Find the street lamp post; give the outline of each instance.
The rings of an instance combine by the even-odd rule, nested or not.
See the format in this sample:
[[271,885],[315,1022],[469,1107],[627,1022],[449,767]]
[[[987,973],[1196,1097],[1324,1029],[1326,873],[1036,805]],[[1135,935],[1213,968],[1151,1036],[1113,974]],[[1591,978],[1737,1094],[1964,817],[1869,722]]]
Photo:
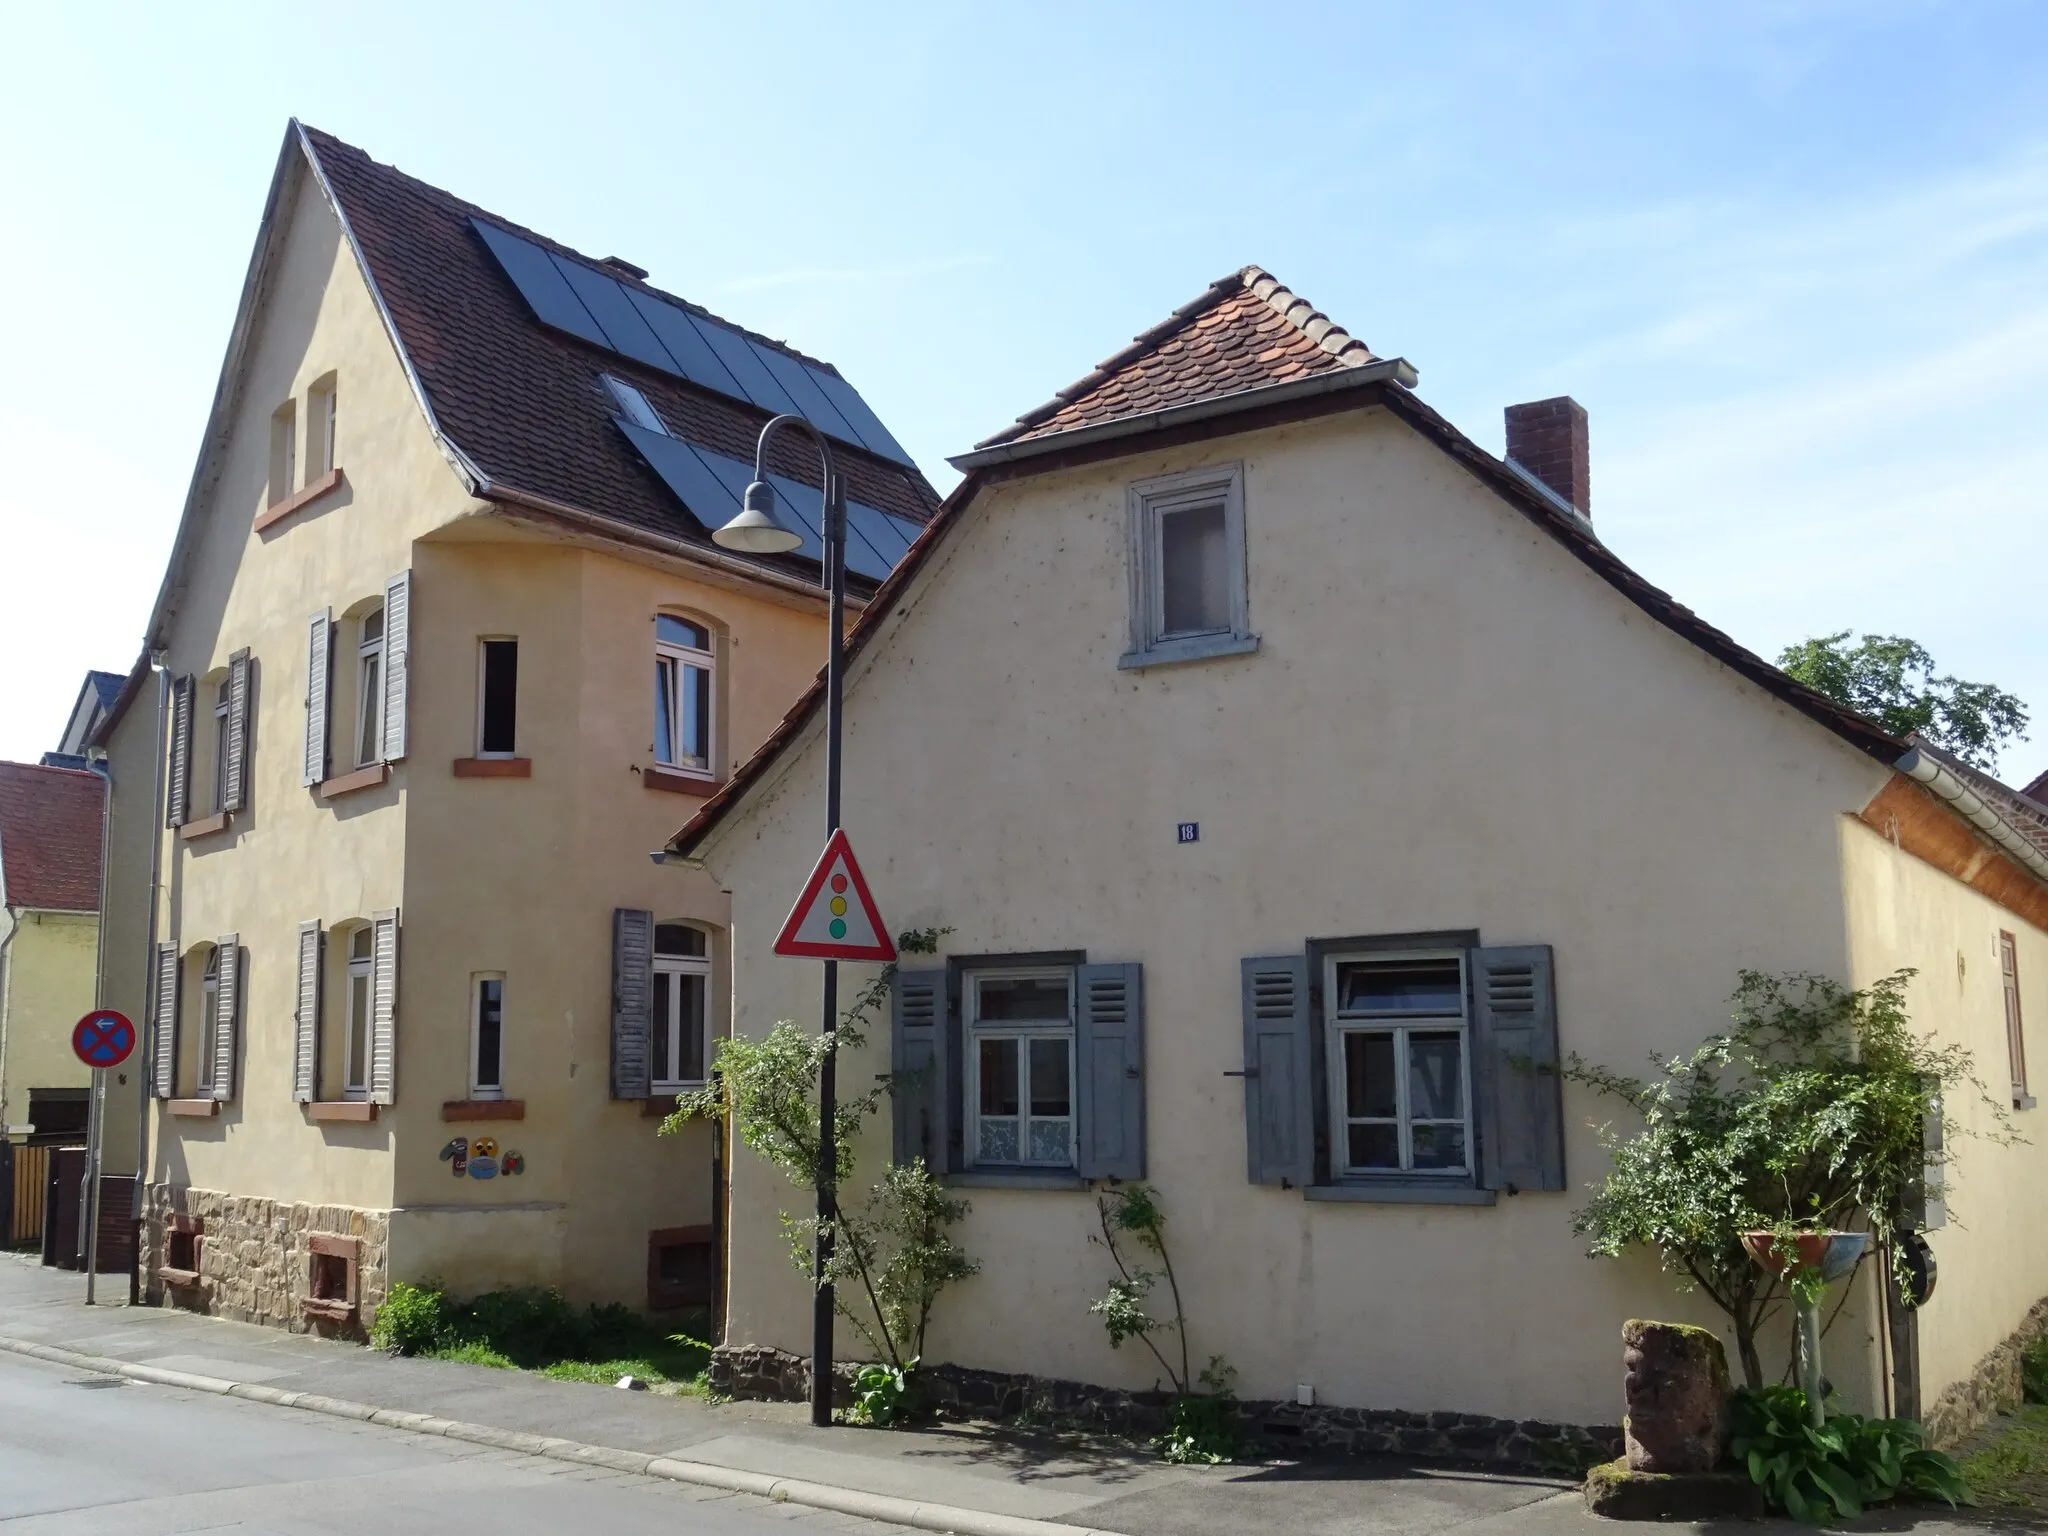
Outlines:
[[[828,593],[827,727],[827,840],[840,829],[841,733],[846,518],[844,492],[830,445],[804,417],[783,413],[764,425],[757,443],[754,479],[745,492],[741,512],[712,535],[715,543],[732,551],[756,554],[788,553],[801,547],[802,537],[775,517],[775,491],[767,480],[766,455],[771,438],[784,429],[801,430],[812,438],[820,452],[823,474],[823,551],[821,579]],[[836,1052],[825,1051],[820,1074],[819,1153],[816,1196],[818,1228],[814,1258],[814,1303],[811,1390],[811,1421],[820,1427],[831,1424],[834,1339],[834,1289],[828,1275],[834,1252],[833,1226],[836,1221]],[[822,1032],[829,1043],[837,1032],[838,961],[824,960]]]

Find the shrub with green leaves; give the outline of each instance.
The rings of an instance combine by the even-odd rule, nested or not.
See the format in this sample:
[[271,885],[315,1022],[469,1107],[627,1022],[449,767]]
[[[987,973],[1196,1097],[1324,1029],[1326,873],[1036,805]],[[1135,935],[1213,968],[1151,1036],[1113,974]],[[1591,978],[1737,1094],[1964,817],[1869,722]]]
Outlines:
[[1959,1466],[1948,1455],[1925,1447],[1922,1427],[1914,1421],[1829,1412],[1821,1429],[1809,1425],[1806,1395],[1794,1386],[1772,1386],[1758,1390],[1738,1388],[1731,1403],[1731,1454],[1749,1473],[1773,1507],[1807,1524],[1828,1524],[1900,1498],[1939,1499],[1953,1506],[1974,1502]]
[[394,1355],[411,1356],[430,1350],[443,1340],[449,1321],[446,1299],[440,1289],[396,1281],[390,1287],[383,1302],[376,1311],[370,1332],[371,1345]]
[[909,1419],[914,1414],[911,1377],[918,1362],[914,1359],[901,1366],[876,1362],[859,1369],[854,1378],[854,1401],[847,1415],[850,1422],[880,1428],[892,1427]]
[[2033,1340],[2024,1347],[2021,1358],[2022,1389],[2025,1401],[2032,1403],[2048,1403],[2048,1334]]

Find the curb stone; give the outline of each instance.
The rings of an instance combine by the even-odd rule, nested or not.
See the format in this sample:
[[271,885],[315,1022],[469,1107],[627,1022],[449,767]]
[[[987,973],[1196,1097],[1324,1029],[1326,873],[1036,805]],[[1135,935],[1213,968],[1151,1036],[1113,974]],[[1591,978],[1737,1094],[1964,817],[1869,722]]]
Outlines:
[[524,1454],[566,1461],[763,1498],[916,1529],[967,1536],[1117,1536],[1094,1528],[931,1503],[656,1455],[539,1436],[323,1396],[171,1370],[0,1336],[0,1350],[90,1372],[332,1416]]

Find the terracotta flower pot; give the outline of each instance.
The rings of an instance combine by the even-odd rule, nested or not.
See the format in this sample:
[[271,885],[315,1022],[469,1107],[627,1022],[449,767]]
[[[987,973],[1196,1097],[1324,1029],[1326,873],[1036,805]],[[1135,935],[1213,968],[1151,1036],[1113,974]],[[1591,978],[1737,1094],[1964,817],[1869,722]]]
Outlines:
[[[1852,1270],[1868,1243],[1868,1234],[1845,1232],[1807,1232],[1793,1235],[1792,1244],[1796,1254],[1795,1268],[1818,1268],[1826,1281],[1841,1279]],[[1783,1274],[1789,1265],[1772,1231],[1745,1232],[1742,1239],[1746,1250],[1759,1266],[1771,1274]]]

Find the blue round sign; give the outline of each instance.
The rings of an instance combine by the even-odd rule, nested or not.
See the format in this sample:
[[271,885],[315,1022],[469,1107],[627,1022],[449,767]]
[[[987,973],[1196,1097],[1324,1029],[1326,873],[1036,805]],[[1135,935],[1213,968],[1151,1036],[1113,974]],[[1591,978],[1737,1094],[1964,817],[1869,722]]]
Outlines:
[[103,1009],[86,1014],[74,1028],[72,1043],[75,1055],[89,1067],[110,1068],[120,1065],[133,1053],[137,1039],[135,1027],[126,1016],[115,1010]]

